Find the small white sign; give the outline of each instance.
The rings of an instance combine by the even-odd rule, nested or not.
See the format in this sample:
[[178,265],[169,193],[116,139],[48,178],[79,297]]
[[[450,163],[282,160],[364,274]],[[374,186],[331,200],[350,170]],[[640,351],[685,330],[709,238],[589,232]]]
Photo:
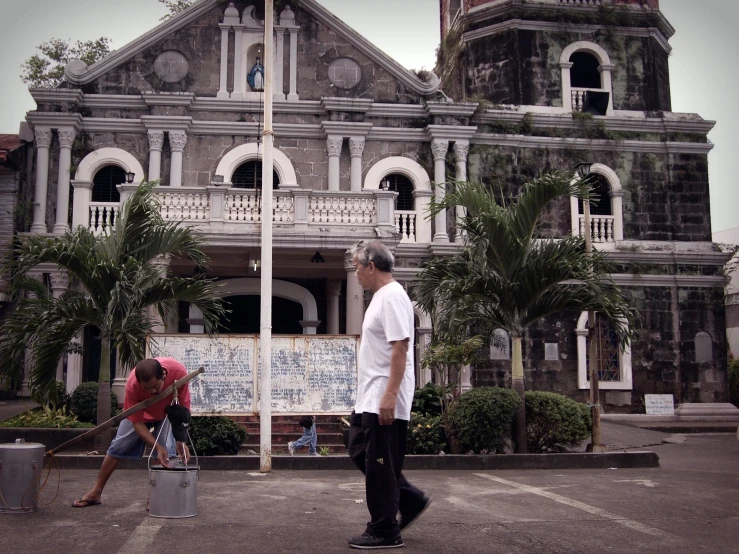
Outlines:
[[558,361],[559,359],[558,347],[558,343],[545,343],[545,361]]
[[674,399],[672,394],[645,394],[644,397],[645,401],[646,413],[648,415],[674,415]]

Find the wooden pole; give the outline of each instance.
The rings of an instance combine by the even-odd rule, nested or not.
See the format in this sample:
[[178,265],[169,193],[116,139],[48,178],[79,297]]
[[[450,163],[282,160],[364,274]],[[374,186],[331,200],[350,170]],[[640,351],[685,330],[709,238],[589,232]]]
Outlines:
[[204,368],[200,367],[199,369],[174,382],[174,383],[152,398],[143,401],[128,409],[98,426],[74,438],[47,452],[45,456],[52,456],[78,443],[95,436],[101,432],[113,426],[129,416],[142,410],[150,406],[171,394],[175,393],[182,386],[204,372]]

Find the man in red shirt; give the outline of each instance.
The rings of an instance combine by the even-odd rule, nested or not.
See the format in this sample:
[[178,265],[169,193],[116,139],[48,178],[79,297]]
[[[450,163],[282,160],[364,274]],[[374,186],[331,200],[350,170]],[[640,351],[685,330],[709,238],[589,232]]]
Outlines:
[[[157,461],[164,466],[169,466],[168,459],[177,456],[189,459],[189,450],[184,442],[175,442],[171,429],[171,424],[167,426],[166,433],[160,433],[165,417],[165,410],[172,402],[174,395],[170,395],[122,421],[105,457],[94,486],[87,494],[74,501],[73,507],[81,508],[101,504],[102,492],[108,480],[117,467],[121,459],[141,459],[147,445],[155,450]],[[155,396],[178,380],[187,375],[187,370],[180,362],[171,358],[155,358],[139,361],[129,376],[125,390],[124,409],[129,409],[140,402]],[[190,409],[190,396],[188,383],[178,389],[179,404]]]

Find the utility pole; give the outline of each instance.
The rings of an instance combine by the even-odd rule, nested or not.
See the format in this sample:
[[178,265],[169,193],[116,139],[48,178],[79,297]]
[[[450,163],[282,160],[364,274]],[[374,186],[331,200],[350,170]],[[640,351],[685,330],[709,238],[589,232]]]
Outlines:
[[272,242],[273,182],[273,144],[274,140],[272,118],[274,54],[273,28],[274,24],[274,11],[273,0],[265,0],[264,69],[264,129],[263,134],[264,154],[262,160],[261,258],[262,262],[261,282],[260,327],[260,364],[261,368],[260,385],[260,472],[264,473],[271,472],[272,465],[271,434],[272,401],[271,390],[272,286]]
[[[593,452],[605,452],[601,437],[599,381],[598,376],[597,343],[595,335],[596,311],[588,310],[588,336],[589,342],[588,357],[590,388],[590,397],[592,426],[591,447]],[[586,257],[592,257],[592,233],[590,221],[590,204],[588,199],[583,199],[583,205],[585,244]],[[592,163],[582,163],[577,165],[577,174],[582,179],[588,179]]]

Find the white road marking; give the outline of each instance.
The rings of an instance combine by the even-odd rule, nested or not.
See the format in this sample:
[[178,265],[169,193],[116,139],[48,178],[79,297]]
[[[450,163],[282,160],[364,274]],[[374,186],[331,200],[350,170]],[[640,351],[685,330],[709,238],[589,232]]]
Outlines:
[[120,554],[139,554],[148,550],[154,541],[156,535],[163,525],[155,521],[148,516],[132,533],[130,537],[117,553]]
[[613,481],[617,483],[620,482],[631,482],[643,485],[646,487],[650,488],[654,488],[658,483],[654,483],[653,481],[646,479],[636,479],[632,480],[615,480]]
[[547,498],[561,504],[576,508],[593,515],[607,519],[613,522],[626,527],[652,536],[668,538],[675,538],[670,534],[635,521],[609,512],[593,506],[553,493],[545,491],[539,488],[507,480],[491,475],[479,473],[475,473],[474,475],[516,488],[540,496]]

